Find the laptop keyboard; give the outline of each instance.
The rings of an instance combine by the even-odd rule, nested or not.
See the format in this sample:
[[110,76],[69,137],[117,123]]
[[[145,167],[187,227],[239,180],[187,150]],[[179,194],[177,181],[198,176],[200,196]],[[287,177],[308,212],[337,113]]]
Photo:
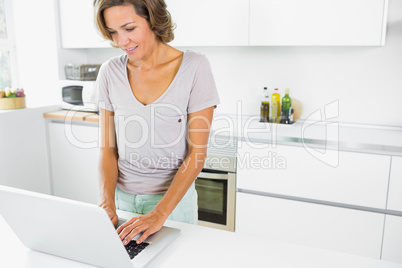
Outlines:
[[135,240],[131,240],[125,247],[130,257],[130,259],[132,259],[136,256],[145,248],[150,244],[145,242],[144,242],[140,244],[137,244]]

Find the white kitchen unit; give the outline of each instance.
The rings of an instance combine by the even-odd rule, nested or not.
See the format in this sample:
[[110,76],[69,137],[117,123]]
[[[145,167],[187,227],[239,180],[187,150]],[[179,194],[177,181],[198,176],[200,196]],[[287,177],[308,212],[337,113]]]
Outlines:
[[97,32],[94,20],[93,0],[59,0],[59,9],[61,34],[62,48],[102,48],[111,47],[110,42],[104,40],[102,36]]
[[385,41],[388,3],[388,0],[250,0],[250,26],[249,45],[254,46],[383,46]]
[[197,0],[166,0],[168,8],[177,27],[175,30],[175,39],[171,44],[174,46],[248,46],[248,40],[249,0],[205,0],[201,1]]
[[310,203],[283,199],[238,192],[236,206],[236,232],[276,240],[333,250],[380,259],[381,246],[384,218],[384,214]]
[[70,199],[96,204],[98,203],[99,195],[98,170],[99,151],[98,144],[98,135],[99,129],[97,124],[89,124],[85,125],[75,124],[65,124],[65,122],[60,120],[51,120],[47,121],[50,156],[51,176],[53,195]]
[[345,252],[379,259],[381,255],[382,242],[386,209],[387,196],[391,156],[358,152],[336,151],[329,148],[314,148],[327,154],[331,153],[339,159],[336,166],[326,164],[318,155],[313,155],[299,143],[294,142],[288,145],[243,141],[238,143],[237,172],[236,225],[235,230],[240,233],[259,236],[277,240]]
[[382,260],[395,262],[402,263],[402,253],[401,255],[402,247],[402,217],[400,216],[387,215],[385,222],[384,234],[382,254]]
[[314,157],[304,147],[279,145],[275,147],[261,148],[263,144],[239,142],[238,155],[237,188],[255,191],[262,191],[267,193],[302,198],[374,208],[385,209],[386,203],[390,162],[390,156],[339,151],[338,158],[339,162],[337,167],[333,167]]
[[389,190],[388,197],[387,209],[389,210],[393,210],[402,212],[402,157],[393,156],[392,159]]
[[[175,39],[171,44],[174,46],[244,46],[248,45],[248,22],[249,16],[248,12],[249,0],[239,0],[235,1],[227,0],[207,0],[203,1],[193,0],[166,0],[168,8],[177,27],[175,31]],[[111,47],[109,41],[105,41],[97,31],[94,22],[92,0],[60,0],[59,6],[62,41],[63,48],[100,48]]]
[[[165,0],[176,26],[175,39],[171,44],[175,46],[336,46],[381,46],[385,44],[388,0],[260,0],[206,0],[202,1],[194,0]],[[104,40],[97,31],[94,23],[92,0],[60,0],[59,4],[61,35],[63,48],[102,48],[111,47],[109,42]]]

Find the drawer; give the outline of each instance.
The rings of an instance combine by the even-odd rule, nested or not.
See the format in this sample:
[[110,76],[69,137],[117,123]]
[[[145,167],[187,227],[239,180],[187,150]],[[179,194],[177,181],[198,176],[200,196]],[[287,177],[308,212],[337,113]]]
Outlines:
[[237,170],[237,188],[289,196],[297,197],[376,208],[385,209],[390,165],[390,156],[338,151],[327,152],[338,156],[338,165],[334,167],[327,164],[321,159],[314,157],[303,147],[284,146],[279,145],[274,148],[263,148],[244,142],[238,147]]
[[236,204],[236,232],[238,233],[250,235],[292,243],[349,253],[379,259],[380,257],[382,236],[384,219],[384,214],[356,210],[283,199],[237,192]]
[[401,252],[402,246],[402,217],[394,216],[390,215],[386,215],[384,231],[383,247],[382,252],[382,260],[388,261],[402,263],[402,256]]
[[393,156],[392,159],[391,168],[390,179],[389,192],[387,205],[387,209],[391,210],[402,211],[402,157],[397,157]]

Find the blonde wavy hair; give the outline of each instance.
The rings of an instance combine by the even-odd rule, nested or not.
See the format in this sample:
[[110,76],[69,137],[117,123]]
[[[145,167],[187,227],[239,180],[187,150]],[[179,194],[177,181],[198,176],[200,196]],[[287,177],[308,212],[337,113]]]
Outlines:
[[95,22],[98,29],[101,34],[106,40],[110,40],[113,46],[117,47],[105,25],[104,10],[111,7],[118,6],[131,5],[134,7],[136,14],[146,19],[150,28],[154,33],[157,39],[162,42],[165,43],[171,42],[174,38],[174,32],[175,26],[173,22],[164,0],[94,0],[93,4],[94,8]]

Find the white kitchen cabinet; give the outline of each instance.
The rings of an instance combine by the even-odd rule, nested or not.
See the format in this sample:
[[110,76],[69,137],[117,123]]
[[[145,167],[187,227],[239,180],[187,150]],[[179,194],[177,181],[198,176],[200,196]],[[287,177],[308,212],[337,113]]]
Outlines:
[[201,1],[197,0],[166,0],[168,8],[177,27],[175,30],[175,39],[171,44],[174,46],[248,46],[248,30],[249,8],[249,0],[205,0]]
[[61,197],[96,204],[98,203],[99,194],[98,173],[99,147],[98,149],[98,129],[97,125],[93,125],[64,124],[64,121],[48,122],[48,133],[50,154],[51,174],[51,182],[53,190],[53,195]]
[[374,208],[385,209],[386,203],[390,162],[390,156],[338,151],[331,153],[338,154],[338,166],[334,167],[328,165],[319,159],[311,155],[304,147],[288,146],[279,145],[275,147],[261,148],[261,144],[254,144],[244,142],[239,143],[237,165],[237,188],[274,194],[354,205]]
[[391,210],[402,211],[402,157],[398,157],[394,156],[392,158],[391,168],[390,181],[388,198],[387,209]]
[[402,247],[402,217],[390,215],[386,215],[383,244],[382,255],[382,260],[402,263],[402,253],[401,255]]
[[[249,0],[206,0],[202,1],[194,0],[166,0],[168,8],[177,27],[175,31],[175,39],[171,44],[174,46],[244,46],[248,45],[248,38]],[[62,43],[63,48],[96,48],[111,47],[109,41],[105,41],[97,31],[94,22],[92,0],[60,0],[59,6]]]
[[364,256],[380,259],[382,237],[384,218],[384,214],[356,210],[309,203],[276,198],[245,193],[238,192],[236,202],[236,232],[243,234],[310,246],[339,251]]
[[266,46],[377,46],[384,45],[387,16],[388,0],[250,0],[250,39],[249,45]]
[[[175,46],[308,46],[376,46],[384,45],[386,30],[388,0],[243,0],[206,0],[202,1],[194,0],[165,0],[176,26],[175,39],[171,44]],[[62,44],[62,48],[98,48],[111,47],[109,41],[105,41],[96,30],[93,13],[93,0],[59,0],[60,21]]]
[[62,47],[65,48],[100,48],[111,47],[109,41],[105,41],[101,35],[97,32],[94,20],[93,0],[60,0],[59,3],[60,23]]

